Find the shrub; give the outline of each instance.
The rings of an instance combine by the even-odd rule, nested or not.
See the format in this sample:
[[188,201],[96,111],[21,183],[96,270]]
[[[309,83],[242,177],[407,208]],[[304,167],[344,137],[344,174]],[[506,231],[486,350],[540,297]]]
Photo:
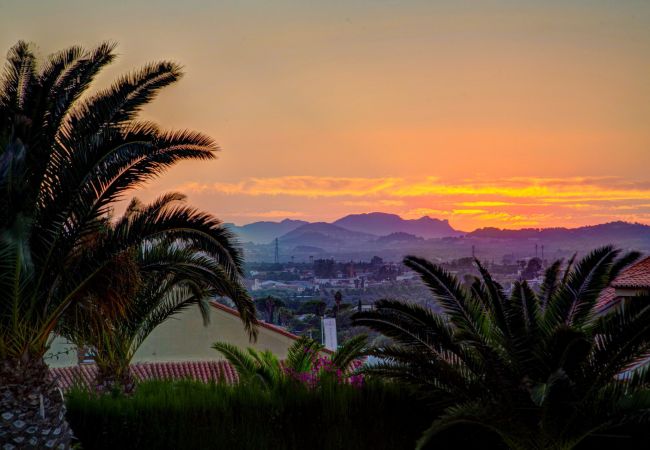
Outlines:
[[[71,391],[67,397],[68,419],[85,450],[150,448],[163,449],[362,449],[413,449],[422,429],[432,420],[431,411],[406,388],[397,385],[370,381],[361,389],[346,385],[326,384],[314,390],[295,383],[282,384],[270,390],[250,385],[205,384],[197,382],[150,381],[141,384],[132,397],[99,395],[80,390]],[[447,438],[464,447],[471,446],[467,436],[477,437],[476,443],[488,443],[480,434],[458,432],[453,435],[442,436],[431,444],[438,448],[447,448],[442,439]]]

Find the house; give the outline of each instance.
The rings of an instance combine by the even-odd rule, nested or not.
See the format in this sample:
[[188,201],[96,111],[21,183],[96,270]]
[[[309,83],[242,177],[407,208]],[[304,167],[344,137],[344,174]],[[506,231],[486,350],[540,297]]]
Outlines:
[[[210,347],[217,341],[225,341],[242,348],[252,347],[258,350],[269,350],[281,359],[286,358],[288,349],[298,337],[280,327],[260,321],[257,342],[251,343],[239,317],[239,313],[234,309],[215,302],[211,302],[212,307],[209,324],[205,327],[198,308],[189,309],[169,319],[154,330],[143,343],[134,356],[133,364],[177,361],[207,361],[224,359],[220,353]],[[56,338],[45,360],[52,367],[63,367],[77,365],[79,361],[75,346],[61,338]]]

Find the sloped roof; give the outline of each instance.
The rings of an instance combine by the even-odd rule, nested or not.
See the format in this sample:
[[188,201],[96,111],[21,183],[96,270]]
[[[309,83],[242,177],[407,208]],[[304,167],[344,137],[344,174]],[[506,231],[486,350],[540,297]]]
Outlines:
[[611,285],[602,291],[598,300],[597,311],[604,312],[615,304],[620,298],[615,289],[650,289],[650,257],[647,257],[623,270],[615,280],[611,284]]
[[[299,336],[295,335],[280,327],[260,320],[257,325],[295,340],[299,339]],[[240,318],[239,312],[235,309],[216,302],[209,302],[213,307],[233,315]]]
[[609,286],[602,291],[598,299],[597,303],[596,310],[600,313],[604,312],[612,306],[616,304],[617,297],[615,288]]
[[616,278],[612,284],[613,288],[616,288],[650,289],[650,257],[647,257],[623,270],[620,275]]
[[[184,361],[182,362],[159,362],[134,364],[130,366],[131,373],[137,380],[142,381],[152,379],[164,379],[173,380],[190,379],[203,382],[220,381],[232,384],[238,380],[237,373],[227,361]],[[76,385],[89,386],[94,379],[97,369],[94,363],[76,366],[56,368],[50,368],[50,373],[60,388],[65,391]]]

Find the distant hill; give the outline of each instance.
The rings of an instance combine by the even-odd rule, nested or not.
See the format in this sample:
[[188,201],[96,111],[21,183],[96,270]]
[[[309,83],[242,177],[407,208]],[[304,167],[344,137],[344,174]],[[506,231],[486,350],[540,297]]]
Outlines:
[[[511,230],[492,228],[484,228],[458,236],[426,239],[413,233],[397,231],[380,236],[369,232],[354,231],[338,225],[320,222],[303,224],[279,237],[279,251],[281,260],[295,257],[296,261],[309,261],[309,257],[332,257],[349,260],[369,260],[375,255],[390,261],[400,261],[406,254],[413,254],[440,261],[451,260],[476,254],[481,260],[500,262],[506,255],[511,259],[522,259],[538,255],[550,260],[569,257],[575,253],[583,254],[600,246],[610,244],[625,250],[636,250],[650,254],[650,226],[635,223],[617,222],[574,228],[559,228]],[[272,261],[274,257],[272,238],[262,245],[252,244],[245,246],[247,260]],[[375,227],[373,232],[380,232]]]
[[401,232],[396,232],[388,235],[377,238],[374,242],[380,245],[390,245],[399,244],[412,243],[425,240],[424,238],[407,233]]
[[285,219],[280,222],[264,221],[256,222],[241,226],[237,226],[233,224],[226,224],[238,237],[241,242],[252,242],[258,244],[265,244],[269,243],[277,237],[281,236],[309,222],[289,219]]
[[621,222],[619,221],[597,225],[574,228],[563,228],[527,229],[513,230],[493,228],[481,228],[467,234],[467,237],[500,239],[596,239],[605,242],[614,242],[623,240],[642,239],[650,239],[650,226],[636,223]]
[[299,245],[295,247],[294,246],[293,253],[315,255],[326,252],[325,251],[325,250],[319,247],[310,246],[304,245]]
[[455,236],[463,234],[450,226],[448,221],[432,218],[425,216],[418,219],[402,219],[399,215],[378,212],[348,215],[332,223],[349,230],[369,233],[379,236],[383,236],[399,232],[406,233],[425,238],[437,238]]
[[279,239],[281,255],[299,255],[338,254],[353,257],[381,255],[399,259],[405,254],[421,253],[426,256],[446,259],[472,254],[472,246],[482,258],[489,256],[498,260],[506,253],[524,257],[534,253],[536,244],[544,245],[544,255],[553,258],[579,251],[587,251],[601,245],[611,244],[624,249],[633,249],[650,252],[650,226],[636,223],[618,222],[575,228],[515,229],[481,228],[469,233],[464,233],[453,229],[447,221],[425,217],[414,220],[405,220],[394,214],[376,213],[348,215],[332,223],[321,222],[311,223],[299,220],[286,219],[280,222],[257,222],[242,226],[229,225],[243,243],[253,243],[247,246],[247,257],[272,260],[274,249],[272,243],[275,238]]
[[325,222],[318,222],[314,223],[307,223],[287,233],[279,238],[280,244],[284,246],[310,246],[322,248],[330,248],[345,245],[351,242],[359,243],[369,241],[375,238],[375,236],[365,233],[353,231]]

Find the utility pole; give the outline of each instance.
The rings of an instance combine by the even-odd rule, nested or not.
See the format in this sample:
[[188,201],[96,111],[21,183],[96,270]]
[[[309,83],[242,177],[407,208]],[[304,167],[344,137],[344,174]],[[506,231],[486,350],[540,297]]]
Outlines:
[[279,243],[278,238],[275,238],[275,243],[274,260],[275,264],[279,264]]

